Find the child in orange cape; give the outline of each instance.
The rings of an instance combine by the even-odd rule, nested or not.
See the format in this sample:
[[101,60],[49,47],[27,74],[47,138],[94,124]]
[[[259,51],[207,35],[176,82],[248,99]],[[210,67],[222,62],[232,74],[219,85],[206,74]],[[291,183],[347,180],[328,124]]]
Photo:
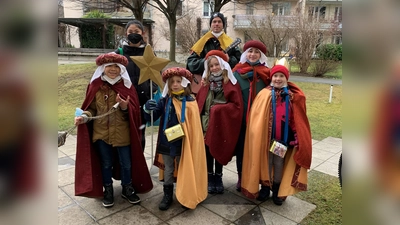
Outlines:
[[[173,204],[173,194],[175,177],[176,175],[176,198],[185,208],[195,209],[197,205],[207,197],[207,186],[206,164],[203,135],[201,129],[200,117],[196,100],[191,94],[191,87],[190,85],[193,80],[193,75],[187,69],[176,67],[166,69],[161,75],[165,84],[161,99],[157,101],[153,99],[148,100],[144,106],[145,118],[149,122],[151,119],[150,111],[153,111],[153,116],[154,120],[160,119],[158,138],[154,165],[160,168],[160,175],[159,179],[164,181],[163,188],[164,192],[164,196],[159,205],[159,210],[167,210]],[[184,133],[184,138],[169,141],[165,133],[166,129],[173,127],[180,124]]]
[[[286,196],[294,194],[298,192],[307,190],[307,169],[309,169],[311,164],[311,135],[309,123],[306,113],[306,100],[304,94],[295,84],[288,82],[289,76],[289,71],[284,65],[275,65],[271,71],[271,84],[259,92],[254,100],[249,114],[245,142],[243,161],[242,182],[241,190],[244,195],[250,198],[256,198],[261,201],[269,199],[271,188],[273,193],[273,202],[277,205],[281,205]],[[287,147],[287,151],[283,158],[269,151],[274,141],[277,141]],[[259,184],[261,184],[261,190],[259,190]]]

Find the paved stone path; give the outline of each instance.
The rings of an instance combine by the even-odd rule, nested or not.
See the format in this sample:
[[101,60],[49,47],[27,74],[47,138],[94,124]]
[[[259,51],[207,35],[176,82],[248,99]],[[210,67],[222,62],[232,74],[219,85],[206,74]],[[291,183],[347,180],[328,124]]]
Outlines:
[[[183,209],[174,196],[174,201],[170,209],[166,211],[159,211],[158,205],[163,196],[162,183],[158,181],[158,169],[151,165],[151,135],[147,136],[145,155],[150,172],[153,179],[154,189],[148,193],[139,195],[142,201],[139,205],[132,205],[120,197],[121,187],[118,181],[114,182],[115,206],[107,209],[102,206],[101,199],[94,199],[74,196],[74,179],[76,144],[76,136],[70,135],[64,145],[58,148],[58,217],[60,225],[88,225],[103,224],[108,225],[145,224],[211,224],[215,225],[224,224],[280,224],[295,225],[302,221],[317,206],[299,199],[294,196],[289,196],[282,206],[278,207],[270,200],[263,202],[248,199],[234,189],[237,179],[235,157],[224,169],[223,180],[226,192],[221,195],[213,195],[209,194],[207,199],[194,210]],[[342,147],[342,139],[329,137],[321,141],[313,141],[313,156],[311,170],[316,170],[337,177],[337,166]],[[156,142],[155,134],[152,142]]]

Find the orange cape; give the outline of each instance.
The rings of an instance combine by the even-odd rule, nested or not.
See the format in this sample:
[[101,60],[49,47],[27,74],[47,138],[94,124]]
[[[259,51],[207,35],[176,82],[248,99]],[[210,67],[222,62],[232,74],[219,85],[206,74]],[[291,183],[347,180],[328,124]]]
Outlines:
[[[199,113],[198,106],[196,101],[187,101],[186,106],[185,122],[181,124],[185,135],[182,144],[182,151],[178,170],[173,173],[177,175],[176,190],[176,198],[182,205],[188,208],[193,209],[208,196],[207,185],[207,173],[206,158],[204,140]],[[163,180],[163,169],[164,167],[161,154],[156,154],[155,163],[160,169],[160,180]],[[173,102],[178,118],[181,118],[182,102],[173,97]]]

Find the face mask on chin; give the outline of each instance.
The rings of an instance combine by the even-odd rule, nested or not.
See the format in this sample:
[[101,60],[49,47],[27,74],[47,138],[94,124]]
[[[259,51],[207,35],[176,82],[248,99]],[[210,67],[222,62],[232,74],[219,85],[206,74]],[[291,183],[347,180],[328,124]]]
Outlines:
[[128,38],[129,42],[133,43],[131,44],[136,44],[140,42],[143,38],[142,35],[136,33],[133,33],[129,34],[127,38]]
[[211,73],[213,76],[218,77],[222,75],[223,70],[221,70],[215,73],[212,73],[211,71]]

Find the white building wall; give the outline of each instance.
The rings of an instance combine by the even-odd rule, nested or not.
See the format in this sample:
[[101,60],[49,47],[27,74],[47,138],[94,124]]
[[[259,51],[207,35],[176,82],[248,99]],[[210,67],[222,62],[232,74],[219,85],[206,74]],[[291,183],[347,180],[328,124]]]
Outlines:
[[[83,14],[82,4],[79,4],[75,2],[71,2],[70,0],[64,0],[64,18],[80,18],[84,15]],[[68,25],[69,32],[67,32],[67,42],[76,48],[80,48],[80,43],[79,39],[78,28],[74,26]]]

